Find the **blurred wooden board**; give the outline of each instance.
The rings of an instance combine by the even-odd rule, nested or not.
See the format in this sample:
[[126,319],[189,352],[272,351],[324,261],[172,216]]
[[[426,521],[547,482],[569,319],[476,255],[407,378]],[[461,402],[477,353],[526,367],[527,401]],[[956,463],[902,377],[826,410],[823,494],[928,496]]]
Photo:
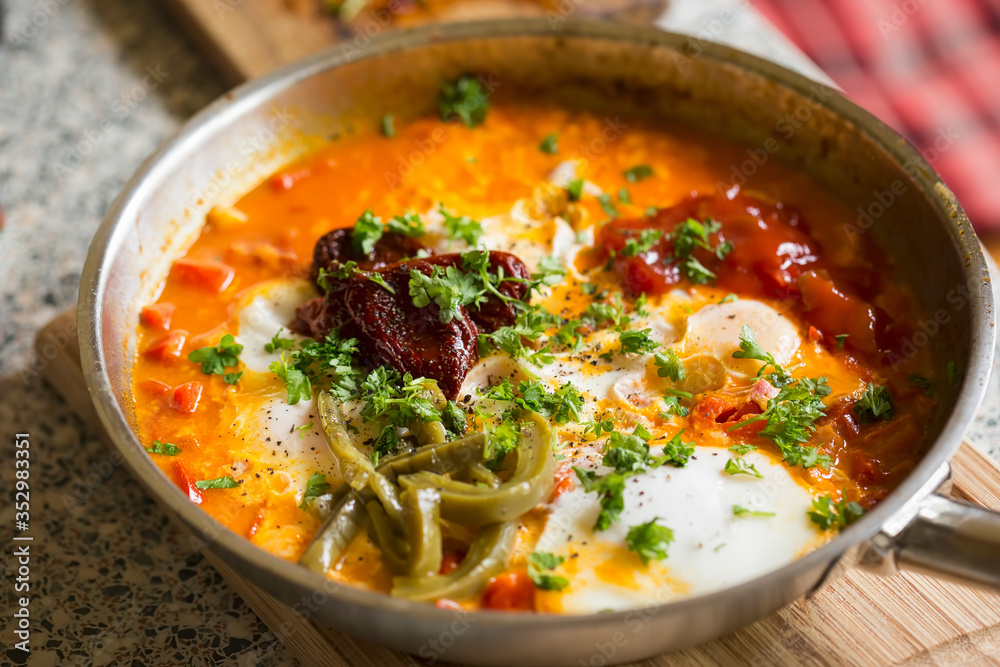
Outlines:
[[232,85],[261,75],[328,46],[345,42],[362,49],[373,36],[397,26],[434,22],[540,15],[553,11],[556,17],[571,14],[579,18],[604,18],[637,23],[650,23],[662,14],[667,5],[667,0],[528,0],[420,0],[372,1],[372,6],[363,10],[350,22],[336,20],[330,13],[322,11],[322,0],[160,0],[195,39]]
[[[888,664],[919,665],[1000,664],[1000,591],[987,591],[907,573],[890,578],[881,578],[853,569],[811,598],[798,601],[770,617],[717,641],[643,662],[647,666],[762,665],[794,664],[863,666]],[[364,667],[401,667],[415,663],[412,658],[316,625],[236,573],[210,551],[203,555],[303,664]],[[1000,511],[1000,467],[982,451],[965,442],[953,461],[955,496]],[[45,366],[44,376],[82,418],[102,433],[83,379],[76,345],[56,345],[61,352]],[[36,339],[36,349],[51,352],[50,342],[76,336],[75,314],[67,311],[43,328]]]

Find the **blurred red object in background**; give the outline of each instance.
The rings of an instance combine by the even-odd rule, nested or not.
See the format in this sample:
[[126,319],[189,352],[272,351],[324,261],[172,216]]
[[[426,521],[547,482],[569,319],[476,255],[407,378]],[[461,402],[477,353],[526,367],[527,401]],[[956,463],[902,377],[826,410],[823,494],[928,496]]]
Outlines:
[[1000,0],[752,0],[754,5],[836,81],[850,98],[908,138],[952,189],[979,232],[1000,233]]

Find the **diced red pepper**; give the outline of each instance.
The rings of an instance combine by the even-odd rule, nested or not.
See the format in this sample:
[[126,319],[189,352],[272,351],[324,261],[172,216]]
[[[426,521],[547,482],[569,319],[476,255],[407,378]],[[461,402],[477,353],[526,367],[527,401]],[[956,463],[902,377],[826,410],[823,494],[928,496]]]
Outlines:
[[235,275],[235,270],[230,266],[221,262],[209,260],[199,260],[185,257],[177,260],[173,263],[172,273],[183,282],[195,285],[214,292],[222,292],[230,285]]
[[179,478],[179,486],[188,496],[193,503],[198,504],[202,504],[202,497],[200,491],[195,485],[195,480],[193,476],[180,461],[176,461],[175,465]]
[[169,330],[173,313],[175,312],[176,306],[171,303],[164,302],[147,306],[142,309],[140,317],[141,321],[147,326],[165,330]]
[[169,401],[169,406],[183,413],[191,414],[195,411],[200,400],[202,392],[202,385],[198,382],[188,382],[175,387]]
[[555,502],[559,497],[573,488],[575,484],[575,475],[570,464],[564,461],[557,465],[554,475],[554,486],[549,499],[550,503]]
[[270,182],[273,189],[280,191],[287,190],[294,186],[296,182],[310,175],[310,170],[304,169],[299,171],[289,172],[281,172],[272,176]]
[[483,596],[483,607],[490,609],[508,611],[533,611],[535,607],[535,586],[525,570],[521,569],[500,574],[489,581]]
[[464,551],[449,549],[443,551],[441,567],[438,574],[445,575],[449,574],[459,567],[465,556],[466,555]]
[[184,345],[187,338],[188,332],[181,330],[174,330],[158,338],[148,347],[144,350],[144,355],[150,358],[160,361],[167,361],[181,357]]

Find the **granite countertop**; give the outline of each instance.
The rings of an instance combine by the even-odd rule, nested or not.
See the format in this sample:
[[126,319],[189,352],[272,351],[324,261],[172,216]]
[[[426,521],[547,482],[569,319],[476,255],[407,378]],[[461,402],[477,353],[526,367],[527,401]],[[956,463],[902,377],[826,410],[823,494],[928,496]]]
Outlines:
[[[291,654],[180,534],[126,471],[115,467],[106,447],[38,376],[41,362],[32,355],[32,340],[39,327],[74,303],[88,243],[109,203],[139,163],[187,118],[226,90],[207,62],[152,0],[19,0],[5,2],[5,23],[0,52],[0,203],[7,217],[0,239],[0,461],[14,461],[14,433],[30,433],[32,486],[31,665],[208,664],[223,661],[245,665],[293,663]],[[820,72],[740,0],[675,0],[661,22],[665,27],[732,44],[820,77]],[[1000,459],[998,408],[995,399],[981,411],[970,437]],[[24,653],[12,649],[11,634],[0,634],[0,663],[24,663]],[[0,512],[0,543],[11,545],[14,509],[6,503]],[[13,581],[15,561],[4,551],[3,580]],[[13,587],[4,586],[2,609],[15,609]],[[4,490],[12,487],[13,465],[0,472]],[[1000,375],[993,374],[993,397],[1000,395]],[[54,340],[56,346],[76,341]]]

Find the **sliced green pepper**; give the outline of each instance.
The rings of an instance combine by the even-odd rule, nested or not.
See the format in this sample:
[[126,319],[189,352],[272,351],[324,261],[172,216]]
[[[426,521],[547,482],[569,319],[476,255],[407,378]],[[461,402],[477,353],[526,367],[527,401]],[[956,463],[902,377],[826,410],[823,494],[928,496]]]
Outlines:
[[513,547],[517,530],[517,523],[513,521],[484,526],[479,535],[472,543],[469,551],[458,568],[449,574],[420,577],[396,577],[393,581],[392,595],[415,600],[429,601],[442,598],[461,599],[475,595],[486,583],[493,576],[500,572],[506,565]]
[[333,510],[311,543],[300,558],[299,563],[316,572],[325,575],[340,559],[350,543],[360,532],[366,521],[364,502],[362,495],[344,483],[334,491]]
[[457,481],[436,473],[424,471],[398,476],[398,482],[405,491],[414,488],[435,488],[441,493],[441,516],[449,520],[468,525],[480,525],[514,520],[532,508],[552,490],[555,462],[552,452],[555,436],[542,417],[530,412],[521,428],[521,440],[516,449],[517,465],[511,478],[496,488]]

